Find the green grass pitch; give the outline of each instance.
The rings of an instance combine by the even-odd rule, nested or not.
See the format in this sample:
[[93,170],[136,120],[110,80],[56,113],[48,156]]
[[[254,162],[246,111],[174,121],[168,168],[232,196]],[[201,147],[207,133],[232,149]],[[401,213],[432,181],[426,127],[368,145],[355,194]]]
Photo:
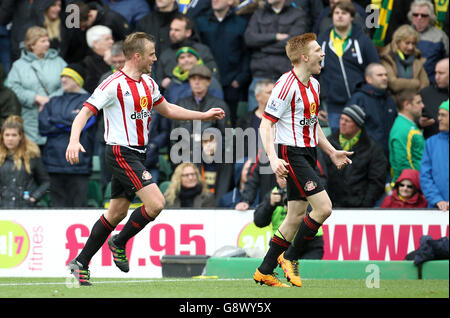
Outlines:
[[380,280],[379,287],[367,288],[365,280],[312,280],[307,279],[303,281],[303,287],[277,288],[256,284],[252,279],[219,279],[170,278],[152,279],[122,279],[92,278],[91,281],[93,285],[88,287],[80,287],[74,286],[73,281],[67,278],[0,278],[0,298],[47,298],[51,299],[62,298],[225,298],[229,299],[236,298],[363,298],[449,298],[449,280]]

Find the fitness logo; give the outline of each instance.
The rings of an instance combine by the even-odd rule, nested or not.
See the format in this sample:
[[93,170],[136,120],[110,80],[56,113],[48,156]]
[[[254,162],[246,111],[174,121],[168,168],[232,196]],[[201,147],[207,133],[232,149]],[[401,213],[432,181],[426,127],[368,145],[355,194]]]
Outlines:
[[257,227],[253,221],[244,227],[241,231],[238,237],[238,247],[246,249],[255,249],[265,253],[268,249],[270,240],[272,236],[272,232],[271,225],[261,228]]
[[20,224],[10,221],[0,221],[0,268],[12,268],[17,266],[21,264],[26,258],[28,254],[30,245],[28,234],[24,228]]

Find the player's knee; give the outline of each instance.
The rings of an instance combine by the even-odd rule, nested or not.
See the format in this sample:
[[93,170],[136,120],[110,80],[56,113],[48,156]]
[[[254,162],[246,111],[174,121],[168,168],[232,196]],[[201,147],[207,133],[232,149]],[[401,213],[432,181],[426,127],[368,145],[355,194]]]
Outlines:
[[321,208],[320,211],[321,216],[326,219],[327,218],[332,215],[332,206],[331,202],[326,202],[328,203],[324,203]]
[[158,214],[164,209],[166,202],[164,197],[160,198],[155,204],[156,205],[155,209],[158,213]]
[[166,202],[164,198],[165,197],[161,197],[152,201],[151,205],[147,206],[146,204],[145,208],[147,213],[148,214],[153,217],[154,217],[158,216],[160,212],[164,209]]

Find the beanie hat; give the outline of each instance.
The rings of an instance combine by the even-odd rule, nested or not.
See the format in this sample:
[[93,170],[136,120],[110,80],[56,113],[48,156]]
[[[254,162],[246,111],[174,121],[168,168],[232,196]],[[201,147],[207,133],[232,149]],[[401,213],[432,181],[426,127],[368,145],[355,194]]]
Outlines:
[[200,59],[200,55],[199,54],[194,48],[185,46],[186,47],[181,47],[176,53],[176,57],[178,60],[179,55],[183,53],[189,53],[195,56],[196,56],[197,59]]
[[84,87],[84,82],[85,72],[83,66],[79,64],[75,63],[68,65],[62,70],[61,76],[67,76],[72,78],[80,87]]
[[439,109],[443,109],[447,111],[448,113],[449,111],[449,101],[448,99],[442,103],[439,108]]
[[348,116],[361,128],[364,124],[366,115],[363,109],[359,106],[354,104],[346,107],[343,109],[342,114],[344,114]]

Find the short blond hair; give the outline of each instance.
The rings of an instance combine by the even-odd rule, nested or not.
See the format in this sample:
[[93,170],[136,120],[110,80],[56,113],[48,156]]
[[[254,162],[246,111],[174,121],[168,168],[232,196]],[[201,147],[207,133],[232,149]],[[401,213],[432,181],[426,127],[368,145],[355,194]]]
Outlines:
[[397,28],[392,37],[391,45],[393,52],[397,52],[398,50],[398,42],[402,40],[404,40],[411,37],[414,38],[416,45],[419,41],[419,36],[418,32],[411,26],[406,24]]
[[309,49],[308,47],[309,43],[316,40],[317,38],[316,34],[312,33],[306,33],[301,35],[293,37],[287,42],[286,47],[286,53],[289,59],[293,65],[298,64],[301,60],[301,56],[309,54]]
[[44,37],[48,37],[48,33],[46,29],[42,27],[37,26],[33,26],[29,28],[28,28],[26,32],[24,40],[24,44],[25,48],[29,51],[31,51],[31,47],[41,38]]
[[124,41],[123,46],[123,52],[127,60],[130,60],[136,52],[137,53],[144,54],[146,41],[151,41],[149,42],[155,43],[155,38],[151,35],[144,32],[134,32],[127,36]]

